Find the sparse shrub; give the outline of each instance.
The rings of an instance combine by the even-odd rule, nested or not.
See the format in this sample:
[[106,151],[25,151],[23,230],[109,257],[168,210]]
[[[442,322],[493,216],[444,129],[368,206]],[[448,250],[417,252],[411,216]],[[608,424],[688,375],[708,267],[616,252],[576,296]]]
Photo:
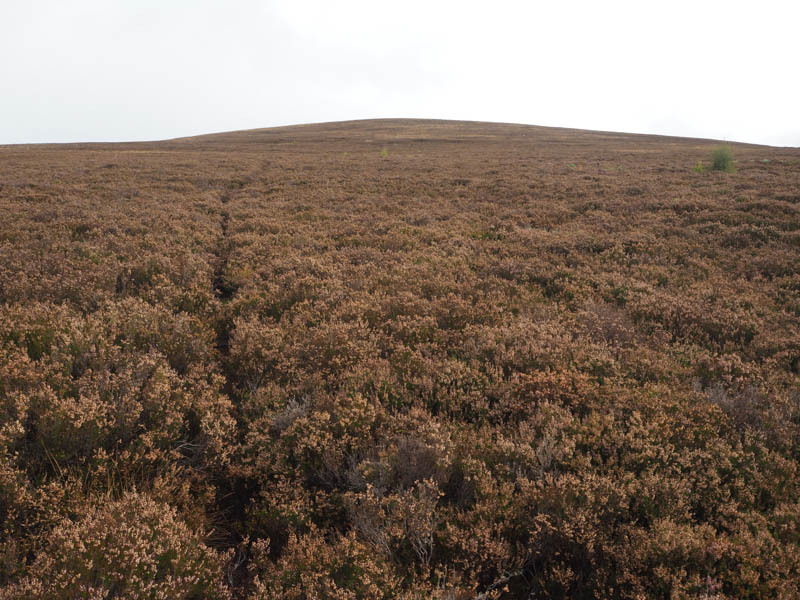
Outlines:
[[733,172],[734,170],[734,165],[732,149],[728,146],[721,146],[716,148],[712,152],[712,170],[716,171]]
[[412,488],[393,493],[385,494],[369,485],[364,492],[348,494],[346,501],[352,523],[361,537],[372,545],[375,550],[387,557],[415,563],[417,567],[426,570],[430,567],[434,555],[436,532],[443,519],[438,506],[442,493],[436,483],[431,480],[418,481]]

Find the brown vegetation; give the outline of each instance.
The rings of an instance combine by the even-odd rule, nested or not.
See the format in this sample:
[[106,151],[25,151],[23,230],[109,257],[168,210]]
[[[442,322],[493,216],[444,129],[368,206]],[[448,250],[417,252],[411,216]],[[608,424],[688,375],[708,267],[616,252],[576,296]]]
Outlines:
[[398,120],[345,123],[249,131],[154,143],[0,147],[0,589],[0,598],[578,598],[797,598],[800,586],[800,151],[733,144],[736,172],[697,171],[696,163],[708,160],[714,142],[494,124]]

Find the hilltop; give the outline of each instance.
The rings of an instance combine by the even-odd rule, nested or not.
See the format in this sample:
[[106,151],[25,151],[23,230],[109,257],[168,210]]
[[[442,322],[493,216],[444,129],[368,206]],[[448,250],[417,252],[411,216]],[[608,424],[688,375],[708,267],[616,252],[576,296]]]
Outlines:
[[710,155],[718,141],[489,123],[394,119],[290,126],[139,143],[0,146],[0,597],[147,596],[273,598],[794,598],[800,593],[800,150],[731,143],[736,172],[710,171]]

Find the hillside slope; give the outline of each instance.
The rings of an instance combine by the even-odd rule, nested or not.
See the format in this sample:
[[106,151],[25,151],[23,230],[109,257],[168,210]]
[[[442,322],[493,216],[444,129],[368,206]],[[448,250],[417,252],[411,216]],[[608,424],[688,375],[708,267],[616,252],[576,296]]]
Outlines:
[[149,143],[0,146],[0,598],[76,596],[298,598],[796,598],[800,589],[800,150],[733,144],[736,173],[710,172],[711,141],[498,124],[397,119],[321,124],[227,133]]

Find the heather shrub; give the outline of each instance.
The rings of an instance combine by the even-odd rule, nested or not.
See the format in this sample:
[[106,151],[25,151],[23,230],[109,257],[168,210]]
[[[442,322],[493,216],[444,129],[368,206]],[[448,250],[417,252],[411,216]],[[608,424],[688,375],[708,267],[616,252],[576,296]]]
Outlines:
[[17,452],[33,477],[41,477],[58,470],[80,466],[84,468],[102,459],[102,454],[124,456],[128,467],[132,461],[153,470],[169,462],[191,460],[225,464],[233,423],[230,413],[230,401],[219,394],[219,381],[209,381],[200,376],[193,377],[190,384],[176,375],[159,355],[150,354],[118,366],[116,375],[99,380],[93,371],[85,374],[64,391],[47,386],[15,397],[15,410],[25,432],[24,437],[17,437],[10,448]]
[[139,599],[144,598],[229,598],[230,594],[223,582],[225,557],[205,546],[201,534],[186,527],[172,507],[157,503],[142,494],[130,493],[120,499],[94,509],[77,522],[67,520],[55,527],[46,537],[43,547],[20,581],[5,588],[0,594],[2,598],[30,598],[65,599],[78,597]]
[[282,348],[284,344],[283,339],[283,332],[274,323],[251,319],[234,321],[229,354],[229,369],[235,374],[238,386],[244,391],[252,395],[277,372],[283,371],[284,363]]
[[327,539],[318,530],[312,529],[307,535],[292,534],[284,551],[276,562],[268,558],[265,544],[257,545],[251,570],[254,574],[253,588],[248,598],[254,600],[301,600],[311,598],[345,598],[357,600],[375,600],[401,597],[402,591],[401,581],[388,563],[357,539],[352,533]]
[[27,488],[24,473],[15,468],[6,456],[1,456],[0,461],[0,525],[0,590],[15,577],[23,566],[23,558],[32,547],[34,543],[28,537],[31,518],[31,513],[35,512],[30,492]]

